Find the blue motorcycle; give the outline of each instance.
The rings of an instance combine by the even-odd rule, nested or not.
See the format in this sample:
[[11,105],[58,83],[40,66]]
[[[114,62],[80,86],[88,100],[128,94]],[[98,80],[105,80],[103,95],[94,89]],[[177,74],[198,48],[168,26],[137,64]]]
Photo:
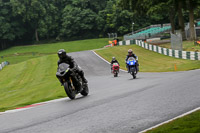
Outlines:
[[136,72],[137,68],[136,70],[137,65],[136,67],[136,61],[134,57],[129,57],[126,63],[127,63],[127,66],[130,73],[133,77],[134,80],[136,78],[137,70]]

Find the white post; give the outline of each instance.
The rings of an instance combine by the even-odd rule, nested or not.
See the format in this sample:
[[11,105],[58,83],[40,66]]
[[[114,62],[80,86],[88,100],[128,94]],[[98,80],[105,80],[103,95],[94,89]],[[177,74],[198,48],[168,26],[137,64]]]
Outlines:
[[133,33],[133,28],[134,22],[132,22],[132,35]]

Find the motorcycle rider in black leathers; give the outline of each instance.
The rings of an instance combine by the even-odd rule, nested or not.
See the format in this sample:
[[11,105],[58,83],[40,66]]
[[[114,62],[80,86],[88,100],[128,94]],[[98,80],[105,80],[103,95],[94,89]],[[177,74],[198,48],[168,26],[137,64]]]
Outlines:
[[111,63],[111,74],[112,72],[113,63],[118,63],[119,65],[120,67],[120,65],[116,58],[114,57],[112,57],[112,59],[110,63]]
[[[136,60],[136,72],[140,71],[139,70],[139,68],[138,57],[133,53],[132,49],[129,49],[128,51],[128,55],[126,57],[126,63],[129,57],[134,57]],[[128,74],[130,71],[129,66],[126,64],[127,70],[128,68]]]
[[[60,49],[57,54],[58,54],[59,59],[58,62],[58,67],[59,65],[59,64],[64,63],[66,63],[70,65],[70,69],[74,71],[74,72],[79,74],[82,79],[83,82],[86,83],[87,83],[87,81],[85,77],[84,78],[84,73],[81,69],[76,63],[72,57],[67,55],[66,51],[64,49]],[[78,84],[78,88],[81,89],[80,84]],[[62,81],[58,78],[61,83],[61,85],[63,85]]]

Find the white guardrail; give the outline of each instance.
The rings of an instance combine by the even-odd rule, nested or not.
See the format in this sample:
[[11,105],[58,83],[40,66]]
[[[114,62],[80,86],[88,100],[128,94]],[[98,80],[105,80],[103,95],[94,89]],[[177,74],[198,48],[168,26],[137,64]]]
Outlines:
[[196,60],[200,60],[200,52],[186,51],[175,50],[161,47],[154,45],[149,44],[144,42],[145,41],[137,40],[128,40],[124,41],[120,41],[118,44],[119,45],[130,45],[135,44],[146,49],[159,53],[165,55],[177,58],[183,59]]
[[1,70],[10,63],[6,61],[5,61],[1,63],[0,66],[0,70]]

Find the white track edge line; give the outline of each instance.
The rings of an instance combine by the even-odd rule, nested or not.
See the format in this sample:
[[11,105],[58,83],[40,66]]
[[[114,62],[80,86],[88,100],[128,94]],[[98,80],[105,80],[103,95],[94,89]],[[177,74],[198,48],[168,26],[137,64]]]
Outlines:
[[[104,61],[109,64],[112,64],[109,62],[99,55],[93,50],[91,50],[93,53]],[[126,72],[128,71],[121,69],[120,68],[121,71]]]
[[198,110],[200,110],[200,107],[197,108],[183,114],[173,118],[169,120],[163,122],[154,126],[139,132],[140,133],[144,133],[148,131],[158,127],[165,124],[177,119],[192,113]]
[[106,63],[111,64],[111,63],[106,60],[95,52],[96,51],[91,50],[94,54],[106,62]]
[[[24,108],[19,109],[7,110],[4,112],[0,112],[0,115],[9,113],[13,113],[21,111],[26,110],[37,107],[38,106],[40,106],[38,105],[36,106]],[[61,101],[66,99],[69,97],[65,97],[65,98],[56,99],[44,102],[36,103],[30,105],[40,104],[40,105],[50,103]]]

